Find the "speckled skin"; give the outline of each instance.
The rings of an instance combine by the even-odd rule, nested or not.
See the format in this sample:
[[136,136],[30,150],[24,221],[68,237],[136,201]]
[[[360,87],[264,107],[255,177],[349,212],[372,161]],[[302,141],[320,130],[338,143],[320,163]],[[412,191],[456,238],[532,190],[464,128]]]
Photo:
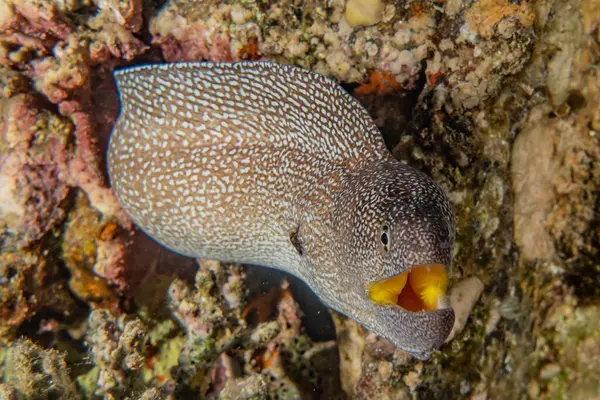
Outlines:
[[[367,290],[369,283],[394,276],[420,264],[438,263],[450,266],[455,232],[450,204],[444,192],[427,176],[393,159],[373,121],[359,103],[328,78],[296,67],[261,62],[228,64],[192,63],[137,67],[115,72],[122,108],[110,141],[108,157],[109,175],[119,201],[137,224],[152,237],[170,249],[189,256],[260,265],[282,269],[304,279],[327,305],[349,316],[419,358],[425,358],[448,337],[455,315],[450,307],[428,312],[408,312],[394,305],[378,306],[370,300]],[[390,237],[387,246],[381,242],[384,229]]]

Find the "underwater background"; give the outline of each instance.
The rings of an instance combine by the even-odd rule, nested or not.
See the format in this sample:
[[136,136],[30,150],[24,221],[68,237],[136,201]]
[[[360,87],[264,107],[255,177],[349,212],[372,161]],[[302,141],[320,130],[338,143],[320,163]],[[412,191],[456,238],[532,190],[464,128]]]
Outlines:
[[[525,399],[600,399],[600,0],[321,0],[165,0],[0,0],[0,399]],[[118,204],[107,178],[105,157],[108,139],[120,107],[112,71],[127,66],[161,62],[265,60],[297,65],[335,79],[370,112],[394,156],[428,174],[450,194],[456,216],[457,240],[448,293],[457,318],[451,337],[428,361],[419,361],[354,321],[327,309],[303,282],[283,273],[259,267],[190,259],[171,253],[140,232]]]

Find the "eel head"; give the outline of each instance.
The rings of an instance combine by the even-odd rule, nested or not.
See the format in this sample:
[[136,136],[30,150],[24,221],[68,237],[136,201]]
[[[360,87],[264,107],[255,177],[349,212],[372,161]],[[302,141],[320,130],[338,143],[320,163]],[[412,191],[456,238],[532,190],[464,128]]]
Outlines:
[[368,166],[350,177],[337,200],[332,223],[334,233],[336,274],[343,282],[344,292],[330,302],[332,307],[355,318],[368,328],[419,358],[427,359],[432,350],[442,345],[451,331],[454,321],[454,313],[446,296],[446,290],[454,243],[455,227],[450,201],[442,189],[424,174],[410,167],[391,159]]

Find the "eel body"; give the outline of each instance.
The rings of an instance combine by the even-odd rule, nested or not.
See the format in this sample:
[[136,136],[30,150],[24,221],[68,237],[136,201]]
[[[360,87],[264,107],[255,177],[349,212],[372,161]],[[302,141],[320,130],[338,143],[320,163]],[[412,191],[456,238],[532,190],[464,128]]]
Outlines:
[[[302,278],[325,303],[420,358],[425,358],[448,337],[455,315],[430,278],[430,266],[450,267],[455,232],[450,204],[444,192],[426,175],[393,159],[375,125],[360,104],[330,79],[296,67],[263,62],[229,64],[195,63],[150,65],[117,71],[115,76],[122,106],[109,143],[108,162],[110,180],[120,203],[138,226],[162,245],[187,256],[258,265],[281,269]],[[420,275],[434,307],[402,305],[399,294],[405,286],[420,294],[415,283]],[[423,274],[412,273],[416,266],[427,266]]]

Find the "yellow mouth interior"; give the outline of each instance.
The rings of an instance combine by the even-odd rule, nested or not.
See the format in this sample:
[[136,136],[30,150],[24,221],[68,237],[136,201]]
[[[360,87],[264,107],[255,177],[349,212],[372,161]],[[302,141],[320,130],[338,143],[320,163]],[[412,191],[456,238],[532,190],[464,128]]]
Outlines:
[[406,272],[390,278],[380,281],[374,283],[369,286],[369,296],[376,304],[396,304],[409,311],[419,311],[436,310],[438,307],[438,300],[440,296],[445,296],[447,287],[448,275],[446,268],[440,264],[431,264],[427,265],[418,266]]

